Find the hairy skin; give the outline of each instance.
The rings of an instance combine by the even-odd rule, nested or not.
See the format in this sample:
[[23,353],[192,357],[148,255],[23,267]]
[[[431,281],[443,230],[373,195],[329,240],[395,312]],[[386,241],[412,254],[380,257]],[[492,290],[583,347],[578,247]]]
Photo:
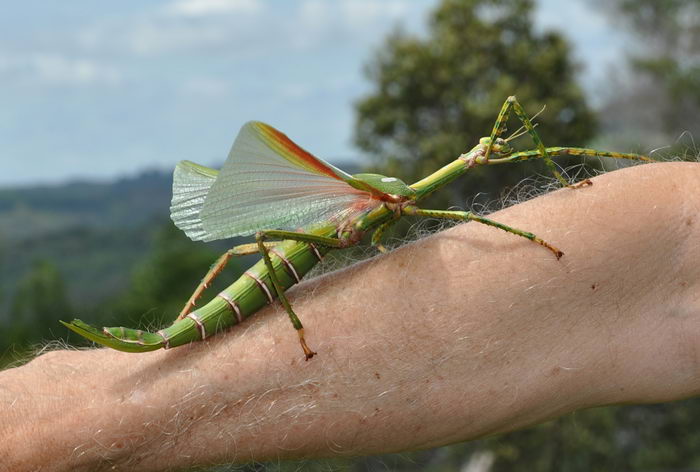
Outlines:
[[566,255],[558,262],[549,251],[524,239],[473,223],[462,225],[352,267],[302,284],[290,294],[318,357],[304,363],[296,336],[279,306],[268,308],[228,333],[170,351],[129,354],[106,349],[45,353],[25,366],[0,372],[0,463],[14,470],[167,470],[224,462],[382,453],[437,446],[516,429],[583,408],[611,404],[670,401],[696,395],[700,389],[700,164],[669,163],[638,166],[597,177],[593,186],[576,190],[564,189],[496,213],[491,218],[534,233],[562,249]]

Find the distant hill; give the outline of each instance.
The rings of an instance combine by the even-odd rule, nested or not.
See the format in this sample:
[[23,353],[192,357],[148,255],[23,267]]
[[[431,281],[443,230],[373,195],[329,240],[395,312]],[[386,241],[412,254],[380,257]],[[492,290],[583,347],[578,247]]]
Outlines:
[[162,225],[167,223],[172,179],[170,173],[149,171],[132,178],[123,178],[110,183],[75,182],[58,185],[0,189],[0,319],[7,319],[7,310],[18,282],[24,278],[36,261],[48,261],[57,266],[67,286],[69,298],[78,306],[95,303],[125,287],[135,264],[148,253],[153,233]]
[[0,189],[0,238],[5,241],[20,241],[28,238],[32,239],[71,228],[80,227],[97,229],[135,227],[155,218],[167,217],[172,183],[172,177],[169,173],[150,171],[131,178],[123,178],[111,183],[76,182],[59,185]]
[[[146,171],[134,177],[122,178],[109,183],[99,183],[79,181],[63,184],[0,189],[0,243],[15,242],[27,239],[37,239],[49,234],[65,232],[69,228],[107,229],[134,228],[158,219],[168,219],[171,194],[172,176],[170,172],[156,171]],[[350,173],[360,172],[358,165],[345,163],[338,166]]]

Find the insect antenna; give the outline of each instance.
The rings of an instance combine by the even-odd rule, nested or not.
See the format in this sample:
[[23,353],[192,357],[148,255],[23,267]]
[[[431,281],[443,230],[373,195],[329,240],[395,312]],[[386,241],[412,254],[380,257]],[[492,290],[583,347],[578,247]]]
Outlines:
[[[504,140],[507,142],[518,138],[522,136],[528,132],[525,126],[523,125],[507,138]],[[546,103],[537,113],[532,116],[530,120],[533,124],[533,128],[536,128],[539,124],[534,122],[537,117],[542,113],[543,113],[546,108]]]

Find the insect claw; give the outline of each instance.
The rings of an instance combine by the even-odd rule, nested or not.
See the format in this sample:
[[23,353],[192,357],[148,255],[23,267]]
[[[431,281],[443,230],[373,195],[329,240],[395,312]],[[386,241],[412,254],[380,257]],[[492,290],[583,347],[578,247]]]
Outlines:
[[588,187],[589,185],[593,185],[593,181],[590,179],[585,179],[580,182],[576,182],[575,184],[567,185],[567,187],[571,189],[575,189],[583,187]]
[[305,342],[303,329],[298,329],[297,332],[299,336],[299,340],[305,355],[305,360],[307,361],[314,357],[313,356],[317,354],[317,353],[311,350]]
[[582,187],[589,186],[593,185],[593,183],[590,179],[586,179],[582,181],[568,186],[572,189],[577,189]]
[[532,240],[543,246],[551,251],[555,256],[557,260],[561,260],[559,259],[564,255],[563,251],[562,251],[543,240],[535,237]]
[[307,353],[305,353],[305,361],[307,361],[313,358],[313,356],[317,354],[316,352],[310,351]]

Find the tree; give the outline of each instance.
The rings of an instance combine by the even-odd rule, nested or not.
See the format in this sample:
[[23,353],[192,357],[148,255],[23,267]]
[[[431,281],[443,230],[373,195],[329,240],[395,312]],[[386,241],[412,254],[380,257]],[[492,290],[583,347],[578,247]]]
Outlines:
[[[393,33],[366,68],[366,73],[374,88],[373,92],[357,103],[356,143],[373,157],[377,167],[387,174],[400,176],[408,181],[425,176],[475,145],[480,137],[489,135],[498,112],[506,97],[515,94],[531,115],[546,105],[538,130],[546,145],[584,145],[595,132],[595,119],[576,80],[577,68],[570,57],[570,47],[560,34],[552,32],[539,33],[533,29],[532,0],[444,0],[433,13],[427,38],[410,36],[400,30]],[[479,169],[460,180],[449,203],[463,205],[466,198],[478,191],[492,191],[514,183],[533,172],[533,166],[521,164],[504,169]],[[520,143],[533,147],[524,137]]]
[[[609,135],[619,135],[615,140],[645,148],[673,145],[685,130],[697,137],[700,129],[697,117],[700,113],[700,15],[700,3],[695,0],[616,0],[610,1],[594,0],[609,13],[612,25],[616,28],[624,26],[633,39],[627,62],[617,69],[610,77],[617,77],[618,83],[602,111],[603,128],[608,132],[608,140],[613,141]],[[697,150],[691,149],[692,158],[696,158]],[[682,153],[688,150],[680,148],[674,150]],[[687,142],[679,145],[687,147]]]
[[53,338],[51,329],[58,326],[58,319],[69,319],[73,314],[62,277],[54,264],[44,260],[34,262],[32,269],[19,283],[11,303],[10,312],[9,328],[5,330],[4,344],[26,349],[30,343],[35,343],[47,338]]

